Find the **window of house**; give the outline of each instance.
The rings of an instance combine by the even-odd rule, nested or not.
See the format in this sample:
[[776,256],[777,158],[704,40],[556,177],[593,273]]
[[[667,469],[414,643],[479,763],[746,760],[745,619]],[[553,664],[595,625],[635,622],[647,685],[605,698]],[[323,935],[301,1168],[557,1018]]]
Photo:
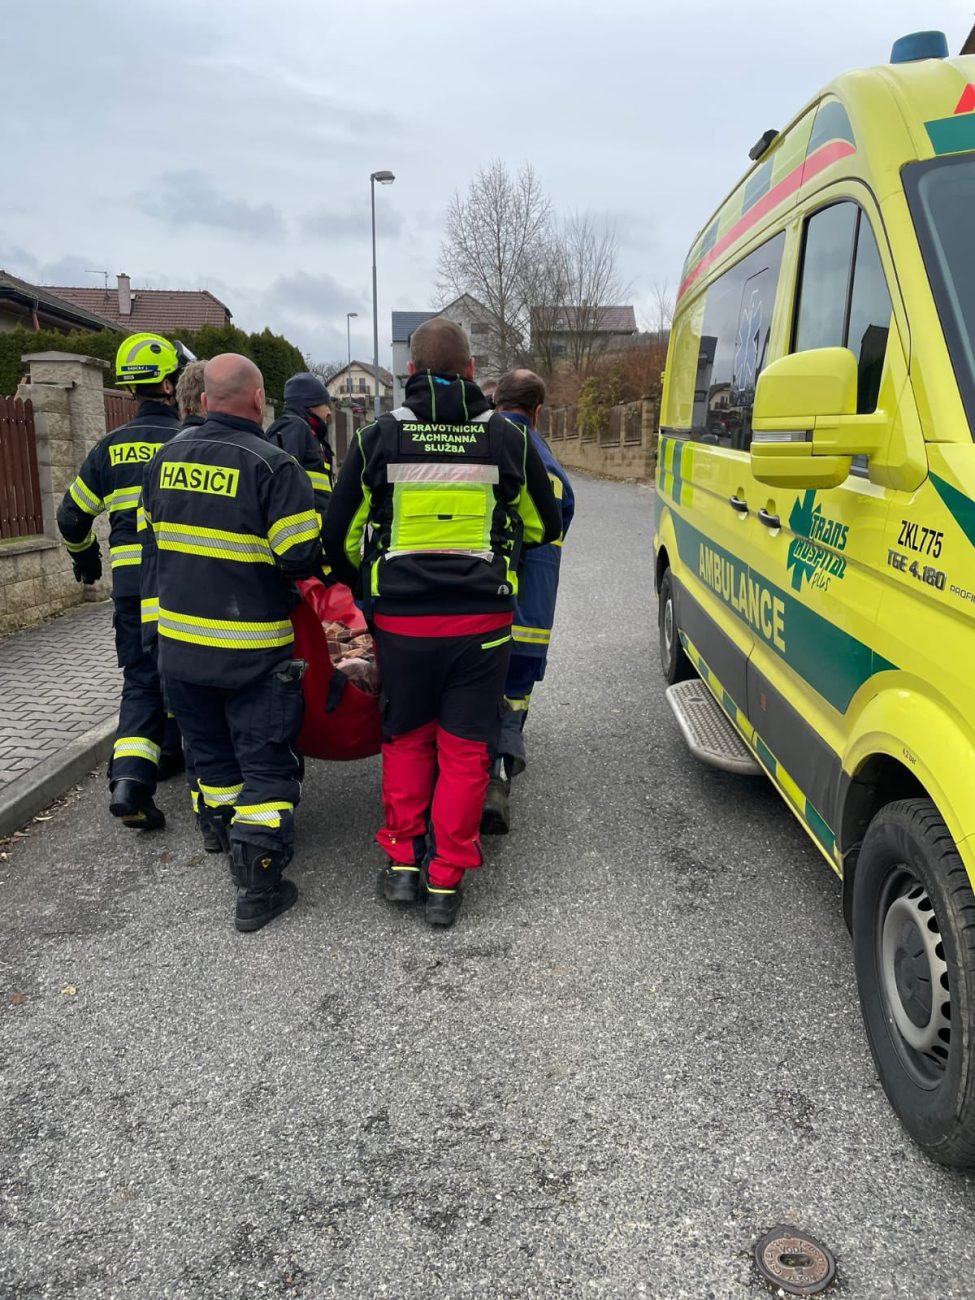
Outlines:
[[472,336],[485,335],[488,331],[488,324],[485,322],[472,322],[470,331]]
[[751,419],[756,383],[766,361],[775,299],[785,240],[781,232],[721,275],[707,290],[699,350],[691,435],[699,441],[747,450],[751,439]]
[[793,352],[822,347],[850,347],[858,361],[857,413],[869,413],[876,409],[891,319],[892,307],[878,248],[869,220],[860,207],[853,202],[839,202],[814,214],[806,225],[793,339]]

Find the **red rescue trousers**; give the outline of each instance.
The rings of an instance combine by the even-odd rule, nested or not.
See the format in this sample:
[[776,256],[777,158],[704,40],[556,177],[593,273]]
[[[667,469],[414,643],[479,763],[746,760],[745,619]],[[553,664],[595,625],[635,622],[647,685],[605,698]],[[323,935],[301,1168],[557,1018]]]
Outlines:
[[450,889],[461,881],[464,871],[482,864],[479,830],[511,645],[511,614],[405,618],[376,614],[373,629],[383,684],[383,794],[385,821],[376,838],[393,863],[420,864],[433,849],[428,865],[430,885]]

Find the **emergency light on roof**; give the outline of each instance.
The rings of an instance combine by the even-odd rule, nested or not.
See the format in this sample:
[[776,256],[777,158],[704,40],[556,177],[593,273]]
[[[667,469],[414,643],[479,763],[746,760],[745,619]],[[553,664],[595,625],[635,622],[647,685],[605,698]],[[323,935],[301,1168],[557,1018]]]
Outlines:
[[949,50],[946,35],[940,31],[921,31],[906,35],[895,41],[891,51],[890,64],[898,64],[935,58],[942,59],[949,57]]

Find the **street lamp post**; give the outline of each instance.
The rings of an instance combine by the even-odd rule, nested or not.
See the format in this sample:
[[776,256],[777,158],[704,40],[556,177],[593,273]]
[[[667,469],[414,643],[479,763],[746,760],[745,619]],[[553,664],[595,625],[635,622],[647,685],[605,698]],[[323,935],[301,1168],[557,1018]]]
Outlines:
[[347,312],[347,348],[348,354],[347,377],[346,384],[348,396],[351,404],[352,391],[351,384],[351,355],[350,324],[351,318],[357,318],[358,312]]
[[375,185],[377,181],[385,186],[394,182],[395,176],[390,170],[382,170],[370,174],[372,223],[372,277],[374,344],[374,378],[375,386],[374,415],[377,420],[381,413],[381,392],[379,362],[376,249]]

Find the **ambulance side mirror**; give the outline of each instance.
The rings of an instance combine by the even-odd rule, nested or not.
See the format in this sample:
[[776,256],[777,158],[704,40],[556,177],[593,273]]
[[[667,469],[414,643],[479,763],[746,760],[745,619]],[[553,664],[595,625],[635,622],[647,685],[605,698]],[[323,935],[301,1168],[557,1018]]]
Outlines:
[[755,479],[772,486],[804,488],[827,488],[840,485],[849,476],[853,455],[868,454],[876,444],[877,418],[856,416],[858,370],[855,355],[847,348],[832,347],[790,354],[768,365],[758,379],[752,418],[751,462]]

